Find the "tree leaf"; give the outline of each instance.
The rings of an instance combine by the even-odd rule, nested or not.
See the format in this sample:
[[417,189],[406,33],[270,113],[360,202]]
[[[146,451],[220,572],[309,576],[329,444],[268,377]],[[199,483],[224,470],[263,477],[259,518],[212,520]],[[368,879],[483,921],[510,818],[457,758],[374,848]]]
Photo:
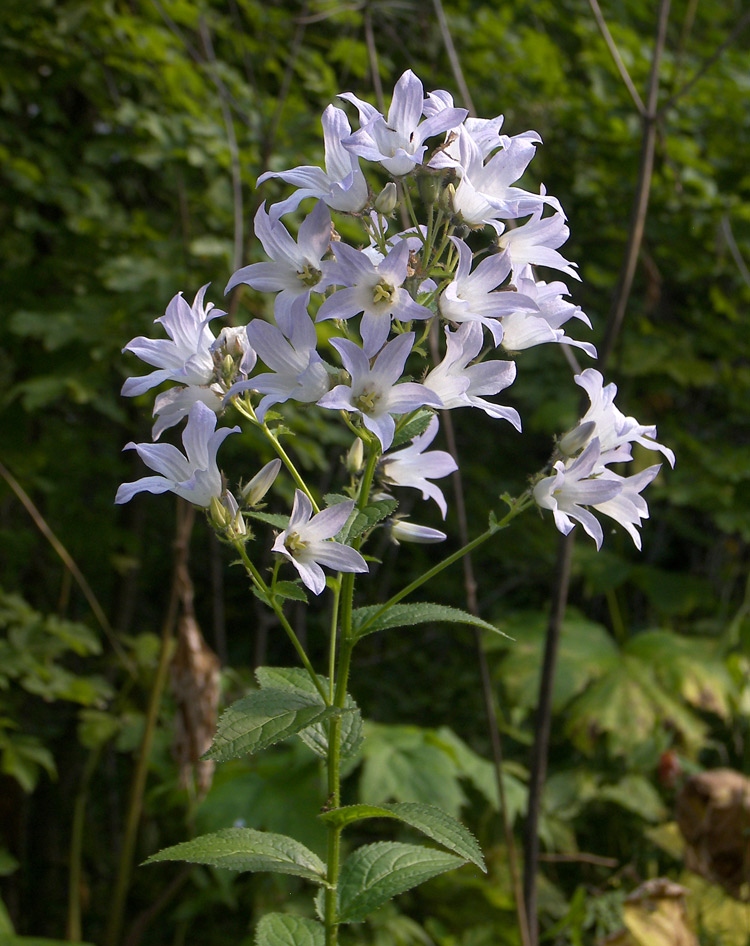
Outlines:
[[381,842],[360,847],[346,861],[341,872],[339,882],[339,922],[360,922],[372,911],[390,899],[444,872],[462,866],[466,860],[453,854],[418,846],[394,842]]
[[149,857],[144,863],[154,863],[164,861],[183,861],[238,871],[268,871],[298,876],[323,885],[326,880],[326,867],[316,854],[299,842],[285,835],[245,828],[229,828],[169,847]]
[[382,605],[372,605],[359,608],[353,612],[353,632],[355,640],[377,631],[393,628],[411,626],[422,623],[439,622],[466,624],[478,627],[506,637],[496,626],[463,610],[443,605],[426,602],[418,602],[407,604],[395,604],[381,614],[378,614]]
[[309,919],[288,914],[282,914],[274,913],[265,915],[259,922],[256,928],[255,939],[255,946],[324,946],[325,940],[325,929],[319,922]]
[[320,815],[322,821],[343,827],[356,821],[378,817],[387,817],[401,821],[416,829],[461,857],[477,865],[482,871],[486,872],[482,851],[473,835],[458,821],[436,806],[414,802],[407,802],[378,806],[361,804],[331,810]]
[[232,758],[238,758],[271,745],[299,732],[310,725],[321,721],[338,712],[334,707],[325,707],[318,694],[313,696],[297,689],[265,689],[251,693],[231,705],[222,715],[211,747],[203,758],[221,761]]

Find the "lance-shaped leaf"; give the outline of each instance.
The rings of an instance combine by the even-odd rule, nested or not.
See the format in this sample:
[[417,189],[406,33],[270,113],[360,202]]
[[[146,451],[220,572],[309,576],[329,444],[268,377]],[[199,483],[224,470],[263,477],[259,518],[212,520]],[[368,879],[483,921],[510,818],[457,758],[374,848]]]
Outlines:
[[[308,674],[300,668],[281,668],[261,667],[256,670],[256,678],[262,689],[271,688],[301,692],[317,700],[322,707],[324,705]],[[351,696],[347,693],[341,721],[340,754],[342,762],[352,756],[358,749],[362,741],[362,719],[357,705]],[[324,722],[320,721],[297,733],[305,744],[323,758],[327,758],[328,748],[328,740],[327,727]],[[318,678],[324,689],[328,688],[328,678],[319,674]]]
[[163,861],[183,861],[238,871],[266,871],[295,875],[323,885],[326,881],[326,868],[320,858],[301,843],[285,835],[245,828],[228,828],[187,841],[165,849],[151,856],[145,863],[153,863]]
[[349,543],[390,515],[398,508],[398,502],[393,499],[382,499],[373,501],[361,509],[354,508],[349,519],[336,538],[341,542]]
[[218,761],[241,757],[269,746],[299,732],[312,724],[325,720],[339,711],[333,707],[326,707],[317,693],[315,697],[300,690],[280,689],[264,689],[250,694],[230,706],[222,715],[211,747],[204,757]]
[[486,872],[482,851],[473,835],[457,820],[436,806],[415,802],[404,802],[377,806],[361,804],[330,810],[320,815],[322,821],[343,827],[356,821],[379,817],[386,817],[399,820],[420,831],[424,834],[466,860],[476,864],[482,871]]
[[408,844],[393,842],[380,842],[358,848],[345,862],[339,878],[339,922],[360,922],[371,912],[390,899],[442,873],[463,865],[466,859],[445,852]]
[[259,922],[256,928],[255,939],[255,946],[324,946],[325,940],[325,929],[319,922],[309,919],[288,914],[281,914],[275,913],[265,915]]
[[380,614],[381,605],[372,605],[359,608],[353,612],[353,633],[356,640],[374,632],[399,627],[407,627],[422,623],[439,622],[454,623],[471,625],[498,634],[503,634],[496,626],[468,612],[448,606],[426,602],[418,602],[406,604],[394,604]]

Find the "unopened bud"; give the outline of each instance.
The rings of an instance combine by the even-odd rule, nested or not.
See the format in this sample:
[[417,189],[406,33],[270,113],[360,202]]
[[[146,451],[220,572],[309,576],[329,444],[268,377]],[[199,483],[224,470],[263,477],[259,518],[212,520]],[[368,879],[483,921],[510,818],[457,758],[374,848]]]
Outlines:
[[230,522],[230,515],[218,496],[213,496],[211,500],[209,508],[209,517],[214,527],[222,531],[226,529]]
[[455,213],[455,202],[456,190],[454,184],[450,183],[440,192],[439,203],[440,209],[444,211],[447,214],[453,216]]
[[558,449],[563,456],[572,457],[578,453],[581,449],[587,445],[593,434],[596,426],[595,422],[591,421],[576,426],[566,433],[560,440],[558,444]]
[[227,527],[227,531],[235,536],[245,536],[247,533],[246,523],[235,498],[231,492],[227,492],[224,497],[224,502],[228,520]]
[[393,182],[388,182],[381,191],[374,201],[374,207],[377,212],[383,215],[390,215],[396,209],[398,197],[396,184]]
[[398,519],[394,519],[391,524],[391,537],[397,544],[401,542],[410,542],[424,544],[429,544],[443,541],[447,538],[446,534],[439,530],[402,520]]
[[439,177],[433,174],[424,173],[419,175],[418,180],[418,185],[420,196],[423,202],[428,205],[434,204],[438,197],[440,186],[440,181]]
[[249,506],[256,506],[269,490],[279,472],[281,465],[281,460],[276,458],[264,466],[241,490],[241,496],[244,502]]
[[364,445],[362,439],[357,437],[347,453],[345,463],[347,471],[351,474],[356,474],[360,472],[363,466],[364,458]]
[[234,378],[236,371],[234,358],[229,353],[222,359],[221,368],[222,377],[226,382],[230,383]]

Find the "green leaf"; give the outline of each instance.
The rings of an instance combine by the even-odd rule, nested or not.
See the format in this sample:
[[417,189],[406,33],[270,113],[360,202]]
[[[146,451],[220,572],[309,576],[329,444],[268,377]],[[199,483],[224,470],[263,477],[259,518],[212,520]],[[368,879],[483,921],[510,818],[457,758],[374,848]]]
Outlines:
[[655,823],[663,821],[667,814],[666,808],[654,786],[642,776],[635,774],[624,775],[618,784],[602,786],[598,793],[598,797],[603,800],[612,802],[627,810],[631,811],[648,821]]
[[360,847],[346,861],[341,871],[339,882],[339,922],[360,922],[371,912],[392,898],[440,874],[463,865],[465,859],[452,854],[423,847],[395,842],[381,842]]
[[427,428],[433,416],[433,412],[426,410],[420,410],[415,416],[402,427],[396,430],[391,448],[391,450],[413,439],[423,433]]
[[392,818],[403,822],[416,829],[461,857],[477,865],[482,871],[486,872],[483,855],[475,838],[461,823],[436,806],[414,802],[407,802],[378,806],[360,804],[331,810],[322,814],[320,820],[343,827],[356,821],[378,817]]
[[394,512],[398,506],[398,502],[392,498],[373,501],[362,509],[354,509],[349,519],[337,536],[337,540],[343,543],[348,543],[355,539]]
[[307,603],[308,597],[306,593],[299,582],[293,581],[277,581],[273,586],[272,591],[277,598],[289,599]]
[[265,689],[250,694],[232,705],[222,714],[212,745],[204,757],[218,761],[240,757],[271,745],[299,732],[312,724],[322,721],[337,712],[336,708],[324,706],[318,695],[313,696],[299,690],[279,689]]
[[325,940],[325,931],[323,926],[317,921],[291,915],[274,913],[265,915],[258,923],[255,935],[255,946],[324,946]]
[[503,636],[507,636],[494,625],[463,610],[443,605],[424,602],[406,604],[395,604],[379,615],[382,605],[372,605],[359,608],[353,612],[353,634],[356,641],[368,634],[383,630],[399,627],[413,626],[420,623],[439,622],[465,624],[475,626]]
[[267,871],[298,876],[321,884],[325,883],[326,867],[316,854],[299,842],[285,835],[245,828],[228,828],[206,835],[167,848],[149,857],[144,863],[153,863],[165,861],[183,861],[238,871]]
[[277,514],[257,512],[246,510],[243,514],[279,529],[284,530],[288,527],[290,517],[282,514]]
[[[256,678],[261,688],[275,688],[301,692],[316,698],[320,705],[324,705],[308,674],[300,668],[277,668],[261,667],[256,670]],[[340,742],[340,756],[343,761],[355,754],[362,742],[362,718],[356,703],[351,696],[347,693],[342,716]],[[306,745],[323,758],[327,758],[328,748],[328,728],[322,720],[297,733]],[[319,675],[319,679],[325,690],[329,685],[328,678]]]

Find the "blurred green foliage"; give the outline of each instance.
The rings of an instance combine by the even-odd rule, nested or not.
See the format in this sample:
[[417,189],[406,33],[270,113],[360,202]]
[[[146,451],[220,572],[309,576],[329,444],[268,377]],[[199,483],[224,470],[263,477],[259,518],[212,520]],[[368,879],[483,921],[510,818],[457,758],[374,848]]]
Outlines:
[[[172,568],[173,503],[144,495],[115,510],[114,489],[137,469],[121,446],[148,438],[147,406],[117,394],[123,378],[139,369],[119,351],[131,337],[148,332],[176,291],[192,294],[208,281],[216,303],[234,266],[263,258],[249,225],[259,203],[282,195],[279,181],[254,190],[259,173],[317,161],[322,153],[318,115],[339,90],[372,97],[369,28],[386,92],[405,68],[412,67],[430,88],[457,89],[433,6],[415,1],[259,0],[5,0],[0,15],[0,281],[4,289],[0,327],[0,455],[83,570],[138,670],[132,676],[99,636],[85,600],[12,491],[0,480],[0,751],[5,790],[0,815],[5,932],[61,938],[69,909],[65,893],[74,797],[88,789],[80,887],[84,939],[101,943],[131,776],[155,669]],[[679,460],[654,486],[641,556],[621,533],[609,535],[599,556],[583,540],[576,545],[573,593],[555,685],[553,735],[542,824],[546,862],[539,903],[553,943],[589,942],[618,928],[623,894],[641,878],[680,869],[679,852],[657,844],[647,832],[669,823],[672,798],[656,777],[660,754],[674,748],[687,763],[750,769],[749,596],[750,490],[750,202],[747,33],[742,33],[704,70],[743,14],[739,2],[674,0],[661,76],[662,116],[648,219],[632,299],[609,373],[620,385],[619,405],[658,429]],[[563,201],[571,226],[569,256],[580,261],[583,284],[570,287],[601,338],[624,249],[639,152],[639,117],[584,0],[449,1],[445,5],[452,37],[479,116],[503,114],[509,135],[534,127],[545,139],[530,173]],[[359,704],[373,719],[350,783],[351,801],[438,800],[471,823],[488,853],[489,882],[464,868],[383,909],[356,942],[461,946],[519,942],[471,635],[428,626],[363,641],[352,687]],[[282,829],[314,847],[320,788],[316,758],[296,742],[218,771],[212,790],[199,805],[180,784],[171,751],[175,707],[169,697],[161,707],[136,857],[200,831],[234,824]],[[519,824],[555,545],[551,524],[531,516],[477,559],[481,612],[517,640],[486,642],[503,721],[509,821]],[[128,943],[252,942],[252,918],[265,909],[304,909],[297,881],[260,877],[250,881],[198,868],[178,876],[163,865],[136,870],[129,902]],[[484,524],[487,504],[545,462],[551,435],[576,420],[577,396],[559,351],[524,352],[510,399],[525,419],[523,439],[482,417],[457,431],[471,522]],[[199,522],[192,540],[197,615],[212,645],[232,667],[289,662],[287,650]],[[642,94],[648,77],[655,7],[645,0],[621,0],[602,7],[625,64]],[[301,462],[326,487],[343,448],[328,424],[300,409],[294,425]],[[389,549],[377,579],[381,595],[430,554]],[[231,321],[265,313],[268,301],[250,291],[227,302]],[[441,584],[440,601],[461,607],[465,593],[458,573]],[[226,450],[240,476],[248,449],[263,452],[250,434]],[[313,653],[324,654],[315,614],[306,630]],[[227,696],[243,692],[245,670],[226,676]],[[91,752],[100,760],[83,779]],[[699,73],[686,94],[669,99]]]

